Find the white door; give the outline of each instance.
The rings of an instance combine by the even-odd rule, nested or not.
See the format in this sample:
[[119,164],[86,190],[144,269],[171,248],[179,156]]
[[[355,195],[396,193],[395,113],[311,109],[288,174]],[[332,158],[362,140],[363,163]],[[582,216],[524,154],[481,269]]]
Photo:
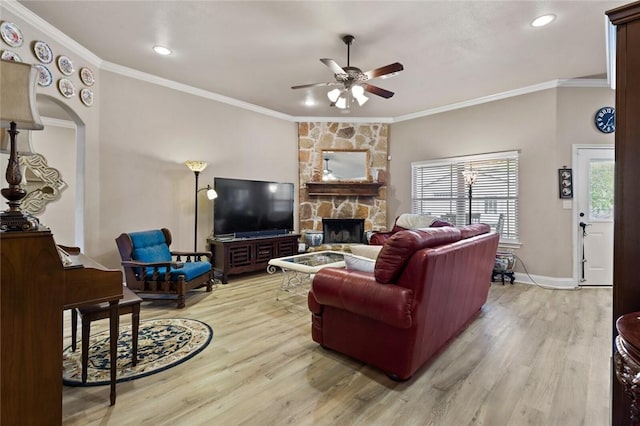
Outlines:
[[613,218],[614,196],[614,146],[610,148],[590,148],[582,147],[577,150],[577,172],[574,178],[574,184],[577,201],[578,222],[579,271],[580,285],[612,285],[613,279]]

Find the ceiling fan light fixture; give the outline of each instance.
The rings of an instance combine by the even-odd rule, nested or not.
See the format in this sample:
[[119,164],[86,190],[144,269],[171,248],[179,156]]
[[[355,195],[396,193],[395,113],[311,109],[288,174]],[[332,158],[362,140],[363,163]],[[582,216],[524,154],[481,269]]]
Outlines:
[[341,90],[337,88],[328,92],[327,95],[330,101],[336,103],[341,93]]
[[351,93],[358,103],[359,107],[363,105],[367,102],[368,98],[364,94],[365,91],[363,87],[359,85],[356,85],[351,88]]
[[341,109],[342,109],[346,108],[347,100],[346,96],[342,95],[335,101],[335,106]]

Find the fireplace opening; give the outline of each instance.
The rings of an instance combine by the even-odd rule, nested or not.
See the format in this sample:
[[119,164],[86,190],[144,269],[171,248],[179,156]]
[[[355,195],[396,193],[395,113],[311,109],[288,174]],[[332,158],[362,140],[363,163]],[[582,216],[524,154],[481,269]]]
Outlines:
[[364,219],[332,219],[322,218],[323,234],[323,243],[328,244],[334,243],[335,244],[360,243],[364,243]]

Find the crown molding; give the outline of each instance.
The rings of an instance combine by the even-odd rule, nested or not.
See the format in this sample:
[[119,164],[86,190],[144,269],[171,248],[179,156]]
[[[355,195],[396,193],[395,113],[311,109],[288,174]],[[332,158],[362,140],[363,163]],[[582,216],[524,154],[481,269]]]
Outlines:
[[397,123],[437,114],[540,91],[561,87],[582,87],[586,88],[603,87],[611,87],[606,79],[566,79],[554,80],[517,89],[455,103],[395,117],[347,117],[343,116],[327,117],[293,116],[219,94],[160,77],[106,61],[100,58],[71,38],[14,0],[2,0],[2,6],[31,24],[59,43],[70,49],[99,69],[108,71],[125,76],[229,105],[287,121],[296,122],[339,122],[362,123]]
[[276,118],[289,121],[295,121],[295,117],[256,105],[212,92],[167,79],[154,75],[116,64],[107,61],[103,61],[102,70],[108,71],[132,78],[186,93],[226,104]]
[[15,0],[2,0],[2,6],[17,16],[31,24],[52,39],[68,48],[95,67],[101,68],[103,60],[70,37],[65,34],[61,31],[44,20],[27,8],[19,3]]
[[430,109],[414,113],[396,117],[393,122],[400,122],[437,114],[478,105],[486,103],[536,92],[561,87],[585,88],[604,87],[609,87],[606,79],[559,79],[545,82],[495,94]]

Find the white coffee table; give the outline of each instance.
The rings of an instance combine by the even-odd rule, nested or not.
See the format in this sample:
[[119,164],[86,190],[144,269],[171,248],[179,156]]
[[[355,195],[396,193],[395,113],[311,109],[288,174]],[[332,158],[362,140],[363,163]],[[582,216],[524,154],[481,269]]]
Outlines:
[[280,268],[284,274],[282,283],[276,297],[277,301],[280,290],[294,292],[300,288],[304,288],[305,284],[309,284],[315,274],[321,269],[327,267],[344,267],[344,253],[335,251],[321,251],[271,259],[268,263],[267,272],[271,274],[277,272],[277,268]]

